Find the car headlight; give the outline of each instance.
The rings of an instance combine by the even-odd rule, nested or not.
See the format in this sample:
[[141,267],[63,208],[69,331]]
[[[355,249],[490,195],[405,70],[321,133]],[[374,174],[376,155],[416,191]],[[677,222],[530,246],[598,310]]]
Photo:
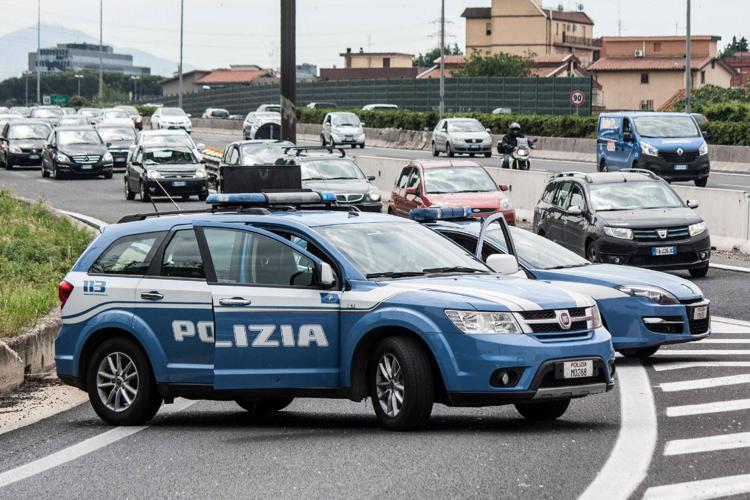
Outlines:
[[504,312],[485,312],[453,310],[445,310],[446,317],[462,332],[468,334],[522,334],[522,329],[515,319],[512,313]]
[[380,201],[381,197],[381,195],[379,191],[372,191],[368,193],[368,195],[371,201]]
[[658,149],[654,146],[646,142],[640,142],[640,145],[642,153],[649,156],[654,156],[654,157],[658,156]]
[[586,316],[590,318],[587,323],[587,329],[594,329],[599,328],[603,326],[602,318],[599,310],[597,305],[592,306],[594,307],[587,308],[586,312]]
[[512,204],[510,200],[506,198],[505,198],[500,201],[500,208],[503,210],[508,210],[512,209]]
[[22,152],[21,148],[15,145],[10,145],[9,148],[10,153],[18,154],[22,153]]
[[194,177],[198,179],[202,179],[206,178],[206,174],[205,170],[201,169],[195,172]]
[[139,116],[135,118],[135,122],[137,123],[141,123],[142,121],[142,117]]
[[708,144],[704,141],[702,145],[699,148],[699,154],[700,156],[704,156],[708,155],[709,150],[708,149]]
[[614,227],[604,226],[604,233],[609,236],[620,239],[624,239],[631,240],[633,239],[633,233],[631,229],[625,228]]
[[113,160],[112,154],[108,152],[104,154],[102,158],[102,161],[106,163],[114,161]]
[[157,170],[148,170],[147,173],[147,177],[151,179],[157,179],[161,177],[161,175],[159,171]]
[[705,222],[701,222],[690,225],[689,228],[688,226],[690,236],[692,237],[700,234],[706,231],[707,227]]
[[56,158],[57,162],[64,163],[70,163],[70,158],[66,155],[62,153],[58,152],[56,156]]
[[524,149],[519,149],[517,152],[518,156],[519,156],[523,157],[528,156],[528,151]]
[[482,142],[484,143],[482,144],[488,144],[492,141],[491,136],[489,136],[489,135],[485,137]]
[[666,290],[655,286],[641,285],[620,285],[615,287],[618,290],[628,295],[636,297],[642,297],[656,303],[664,305],[679,304],[679,300],[672,294]]

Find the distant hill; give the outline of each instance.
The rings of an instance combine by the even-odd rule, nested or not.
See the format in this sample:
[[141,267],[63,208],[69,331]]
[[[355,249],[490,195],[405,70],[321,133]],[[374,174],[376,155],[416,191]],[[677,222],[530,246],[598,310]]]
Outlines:
[[[13,76],[20,76],[22,72],[28,68],[28,53],[36,50],[37,44],[36,25],[12,32],[0,37],[0,52],[3,56],[0,60],[0,80]],[[41,24],[41,46],[46,47],[53,46],[59,43],[98,43],[98,38],[81,31],[68,29],[63,26],[54,24]],[[134,65],[150,67],[152,75],[171,75],[177,70],[177,63],[157,57],[145,51],[114,45],[115,52],[133,54]],[[192,67],[185,65],[185,71],[190,71]]]

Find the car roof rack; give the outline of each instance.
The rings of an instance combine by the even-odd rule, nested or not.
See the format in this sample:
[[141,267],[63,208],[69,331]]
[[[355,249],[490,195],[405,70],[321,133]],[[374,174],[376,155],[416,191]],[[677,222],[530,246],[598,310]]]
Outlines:
[[661,180],[661,178],[659,177],[653,172],[649,170],[644,169],[632,168],[626,168],[624,169],[620,169],[619,172],[636,173],[642,174],[647,176],[655,180]]
[[552,178],[575,177],[583,178],[586,182],[591,183],[592,179],[590,175],[586,173],[578,171],[567,171],[559,173],[553,175]]
[[292,151],[294,151],[294,155],[298,157],[303,156],[308,156],[304,153],[313,152],[321,152],[325,151],[333,155],[334,149],[338,151],[339,157],[343,158],[346,157],[346,153],[344,149],[340,147],[336,148],[332,146],[291,146],[283,148],[284,153],[287,154]]

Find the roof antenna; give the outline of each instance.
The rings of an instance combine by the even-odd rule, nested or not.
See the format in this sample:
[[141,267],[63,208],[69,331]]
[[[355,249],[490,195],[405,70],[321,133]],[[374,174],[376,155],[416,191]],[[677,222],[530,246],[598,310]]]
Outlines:
[[[154,178],[150,180],[152,180],[156,182],[156,183],[161,189],[165,195],[180,213],[182,210],[176,203],[159,181],[158,179]],[[152,199],[152,205],[153,205],[156,212],[158,213],[156,206]]]

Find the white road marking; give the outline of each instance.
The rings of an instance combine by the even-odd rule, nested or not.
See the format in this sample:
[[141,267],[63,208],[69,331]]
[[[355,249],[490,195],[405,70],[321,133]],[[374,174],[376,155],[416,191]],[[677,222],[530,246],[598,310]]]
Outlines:
[[[51,454],[13,469],[0,473],[0,488],[28,478],[77,459],[144,430],[150,427],[149,426],[117,427]],[[158,413],[161,415],[174,413],[185,409],[196,402],[179,398],[174,404],[166,406]]]
[[750,338],[710,338],[699,341],[697,344],[699,345],[704,344],[750,344]]
[[[708,267],[714,268],[731,271],[739,272],[750,273],[750,268],[736,266],[721,264],[714,263],[710,263]],[[747,187],[744,188],[747,189]]]
[[74,212],[63,210],[57,210],[63,213],[95,228],[101,231],[102,228],[106,227],[109,224],[93,217],[82,214]]
[[697,361],[695,362],[668,362],[652,365],[655,371],[675,370],[679,369],[698,368],[732,368],[730,367],[745,368],[750,367],[750,361],[743,361],[709,362],[703,362]]
[[717,387],[750,383],[750,374],[743,374],[739,375],[691,380],[664,383],[660,384],[661,390],[665,392],[673,392],[689,390],[710,388]]
[[745,410],[750,409],[750,399],[720,401],[709,403],[669,407],[665,410],[668,417],[674,417],[718,413]]
[[712,319],[712,324],[723,325],[728,325],[742,327],[746,327],[746,332],[750,334],[750,321],[746,321],[714,316]]
[[664,455],[668,456],[734,449],[750,447],[750,432],[745,432],[741,433],[725,434],[703,437],[669,441],[665,446]]
[[706,500],[750,493],[750,474],[721,477],[654,487],[647,489],[643,498],[645,500]]
[[690,349],[673,349],[669,350],[661,350],[653,356],[656,358],[666,356],[677,356],[681,357],[702,356],[746,356],[750,355],[750,349],[743,350],[741,349],[731,350],[733,349],[724,350],[702,349],[704,350]]
[[578,500],[597,500],[604,497],[610,500],[627,499],[645,478],[657,443],[657,415],[651,386],[646,369],[641,364],[618,366],[619,387],[621,402],[621,419],[620,428],[616,442],[608,459],[594,480]]

